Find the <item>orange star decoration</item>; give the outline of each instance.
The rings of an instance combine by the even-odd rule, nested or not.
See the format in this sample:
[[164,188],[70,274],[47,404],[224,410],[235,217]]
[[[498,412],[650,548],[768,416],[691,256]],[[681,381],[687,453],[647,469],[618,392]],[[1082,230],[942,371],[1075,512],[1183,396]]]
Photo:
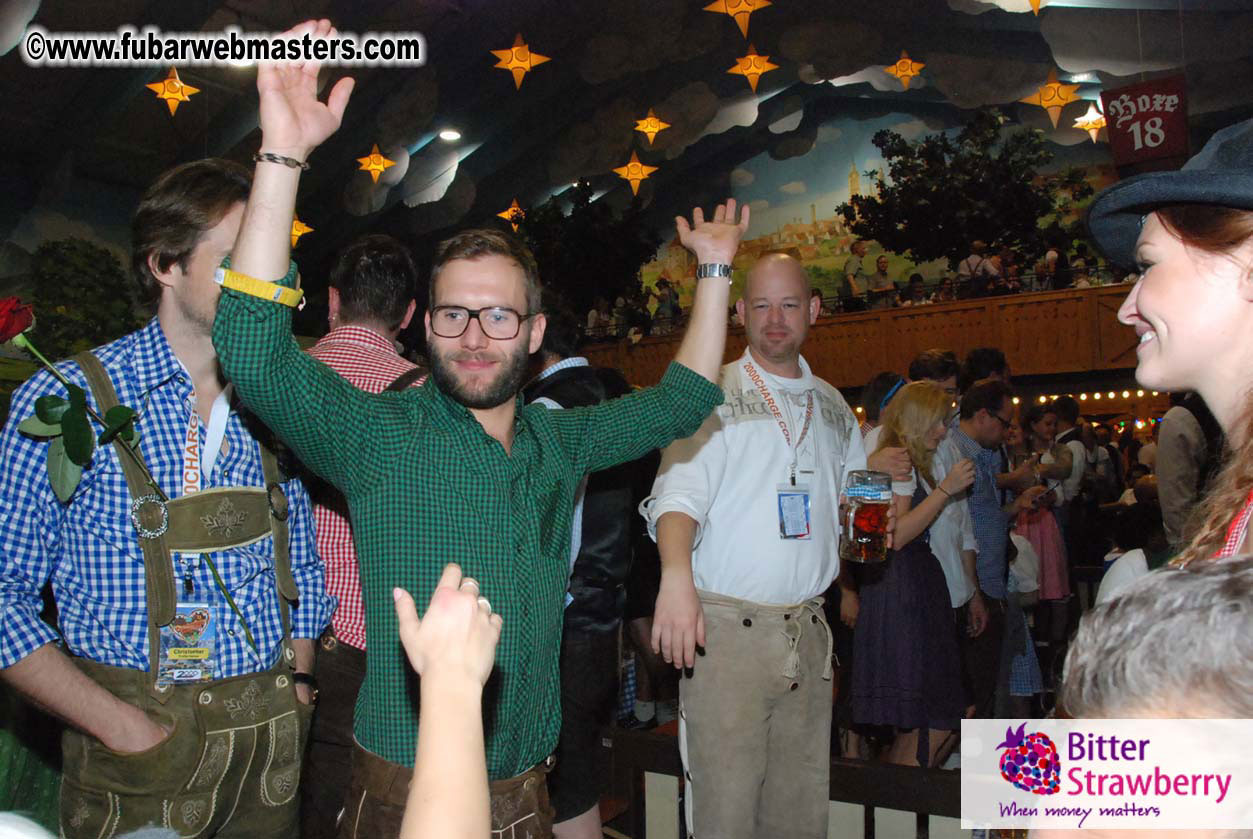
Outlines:
[[722,13],[732,17],[739,27],[744,37],[748,37],[749,20],[752,12],[759,10],[771,5],[771,0],[715,0],[703,9],[715,13]]
[[1075,93],[1080,85],[1061,84],[1058,80],[1056,70],[1052,69],[1049,74],[1047,82],[1038,89],[1036,93],[1019,101],[1029,104],[1037,105],[1045,109],[1049,114],[1053,127],[1057,127],[1060,114],[1066,104],[1077,101],[1079,97]]
[[640,183],[656,171],[658,167],[650,166],[641,163],[638,159],[637,153],[633,151],[629,163],[613,170],[620,177],[630,182],[633,194],[637,195]]
[[1105,116],[1098,110],[1094,103],[1090,103],[1088,110],[1084,115],[1074,121],[1074,127],[1078,128],[1087,132],[1090,137],[1092,142],[1096,144],[1098,135],[1101,129],[1105,127],[1107,123]]
[[291,247],[295,247],[300,237],[309,232],[312,232],[314,229],[308,226],[296,217],[294,216],[291,231]]
[[520,222],[525,220],[525,212],[520,206],[515,198],[509,208],[497,214],[497,216],[511,223],[514,233],[518,231]]
[[906,52],[902,51],[900,59],[895,64],[884,68],[884,72],[897,78],[901,82],[903,89],[909,90],[911,79],[919,75],[922,68],[926,66],[924,63],[912,61]]
[[1041,4],[1041,0],[1029,0],[1030,5],[1035,16],[1038,16],[1039,14]]
[[154,92],[158,99],[165,100],[171,116],[175,114],[180,103],[188,101],[190,96],[199,93],[199,89],[184,83],[180,78],[176,68],[172,67],[165,81],[147,84],[146,87]]
[[363,171],[369,172],[374,182],[377,183],[380,175],[388,168],[396,164],[395,162],[385,157],[379,150],[377,143],[374,143],[370,154],[356,160],[361,164],[359,168]]
[[670,124],[661,120],[655,115],[654,110],[650,108],[646,118],[637,121],[635,130],[645,134],[651,146],[657,133],[670,127]]
[[738,74],[746,77],[751,88],[755,93],[760,76],[779,67],[769,61],[769,56],[758,55],[754,46],[750,44],[748,54],[738,59],[736,65],[728,70],[728,74]]
[[512,48],[503,50],[492,50],[491,53],[500,60],[494,67],[507,70],[512,73],[516,87],[520,89],[525,74],[540,64],[548,62],[550,58],[531,51],[519,32]]

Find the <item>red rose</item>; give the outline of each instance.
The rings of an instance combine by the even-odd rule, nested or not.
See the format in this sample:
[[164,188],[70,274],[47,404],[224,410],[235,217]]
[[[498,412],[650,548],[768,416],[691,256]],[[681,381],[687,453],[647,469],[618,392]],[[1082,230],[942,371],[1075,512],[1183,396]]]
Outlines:
[[33,306],[21,302],[18,297],[0,298],[0,343],[8,342],[31,327],[34,322]]

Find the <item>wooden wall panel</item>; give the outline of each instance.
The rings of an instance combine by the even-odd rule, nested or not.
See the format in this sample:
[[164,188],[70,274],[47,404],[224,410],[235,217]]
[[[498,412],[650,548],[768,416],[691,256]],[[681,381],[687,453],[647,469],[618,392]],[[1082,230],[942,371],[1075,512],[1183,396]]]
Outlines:
[[[1135,332],[1117,322],[1117,309],[1130,290],[1130,285],[1006,296],[920,307],[847,314],[821,319],[811,330],[804,352],[815,373],[839,388],[857,388],[882,369],[905,372],[911,359],[923,350],[937,347],[953,350],[960,357],[980,345],[1001,347],[1017,375],[1034,375],[1134,368],[1135,360]],[[594,364],[621,369],[633,384],[645,385],[657,382],[679,346],[679,335],[642,339],[636,346],[624,341],[587,347],[584,352]],[[746,343],[742,328],[729,330],[725,361],[740,356]]]

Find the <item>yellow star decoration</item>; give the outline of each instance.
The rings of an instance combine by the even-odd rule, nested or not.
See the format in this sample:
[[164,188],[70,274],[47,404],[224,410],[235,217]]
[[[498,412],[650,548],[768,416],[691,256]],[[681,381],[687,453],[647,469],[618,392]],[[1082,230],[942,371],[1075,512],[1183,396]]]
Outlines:
[[646,118],[637,121],[635,130],[645,134],[651,146],[657,133],[670,127],[670,124],[661,120],[655,115],[654,110],[650,108]]
[[1047,82],[1038,89],[1036,93],[1019,101],[1029,104],[1037,105],[1045,109],[1049,114],[1053,127],[1057,127],[1060,114],[1065,105],[1080,99],[1075,93],[1080,85],[1059,84],[1056,71],[1052,69],[1049,74]]
[[361,164],[359,169],[363,171],[369,172],[374,182],[377,183],[380,175],[388,168],[396,164],[395,162],[385,157],[379,150],[377,143],[374,143],[370,154],[356,160]]
[[514,232],[516,233],[519,228],[519,223],[525,219],[525,212],[520,206],[516,198],[512,202],[511,207],[495,215],[511,223]]
[[1099,131],[1107,125],[1106,117],[1096,108],[1095,103],[1090,103],[1088,110],[1084,115],[1074,121],[1074,127],[1078,128],[1087,132],[1090,137],[1092,142],[1096,144]]
[[314,230],[301,221],[298,217],[293,217],[293,221],[290,233],[291,239],[291,247],[296,247],[299,238],[305,234]]
[[757,54],[754,46],[750,44],[747,55],[739,58],[735,66],[728,70],[728,74],[738,74],[746,77],[751,88],[755,93],[760,76],[779,67],[769,61],[769,56]]
[[637,195],[640,182],[649,177],[659,167],[644,165],[638,159],[637,153],[633,151],[629,162],[623,166],[612,169],[620,177],[630,182],[633,194]]
[[919,75],[922,68],[926,66],[925,63],[913,61],[909,58],[907,52],[903,50],[900,58],[895,64],[884,68],[884,72],[897,78],[901,82],[903,89],[909,90],[911,79]]
[[147,84],[146,87],[154,92],[158,99],[165,100],[171,116],[175,114],[179,104],[189,100],[190,96],[200,92],[199,89],[184,83],[180,78],[176,68],[171,67],[167,77],[164,81]]
[[1035,16],[1039,15],[1041,0],[1029,0],[1030,5]]
[[748,36],[749,20],[752,12],[759,10],[771,5],[771,0],[715,0],[703,9],[715,13],[722,13],[732,17],[739,27],[746,40]]
[[520,89],[525,74],[540,64],[548,62],[550,58],[531,51],[519,32],[512,48],[503,50],[492,50],[491,52],[499,61],[494,67],[508,70],[512,73],[516,88]]

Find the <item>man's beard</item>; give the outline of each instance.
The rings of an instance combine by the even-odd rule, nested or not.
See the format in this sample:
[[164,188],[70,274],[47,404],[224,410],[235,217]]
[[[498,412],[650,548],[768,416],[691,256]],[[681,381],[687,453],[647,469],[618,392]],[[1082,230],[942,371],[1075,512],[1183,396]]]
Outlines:
[[504,358],[496,378],[485,385],[481,392],[471,393],[456,377],[454,371],[454,361],[457,356],[473,357],[477,354],[458,351],[445,356],[434,346],[429,347],[430,355],[431,375],[437,386],[456,401],[468,408],[480,410],[494,408],[516,397],[526,377],[529,359],[526,343],[522,341],[513,354]]

